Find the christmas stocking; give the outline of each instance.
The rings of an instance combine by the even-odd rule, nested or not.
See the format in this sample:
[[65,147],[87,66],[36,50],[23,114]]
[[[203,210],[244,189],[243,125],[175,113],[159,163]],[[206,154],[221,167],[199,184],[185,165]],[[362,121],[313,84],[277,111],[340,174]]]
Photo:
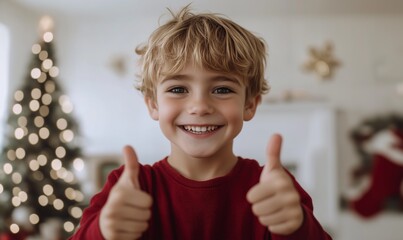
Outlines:
[[351,203],[351,207],[359,214],[364,217],[370,217],[376,214],[382,210],[384,202],[390,196],[399,194],[400,190],[400,185],[403,178],[403,166],[398,165],[394,163],[385,157],[381,155],[375,155],[373,162],[373,167],[371,175],[371,183],[369,188],[360,198],[356,200]]
[[369,217],[373,216],[381,211],[386,199],[394,195],[398,196],[400,192],[400,188],[403,178],[403,163],[400,161],[403,160],[403,152],[400,148],[403,139],[394,131],[388,130],[388,131],[380,134],[371,142],[372,146],[368,146],[368,150],[374,153],[373,158],[373,162],[371,176],[371,183],[368,190],[359,198],[351,202],[351,208],[364,217]]

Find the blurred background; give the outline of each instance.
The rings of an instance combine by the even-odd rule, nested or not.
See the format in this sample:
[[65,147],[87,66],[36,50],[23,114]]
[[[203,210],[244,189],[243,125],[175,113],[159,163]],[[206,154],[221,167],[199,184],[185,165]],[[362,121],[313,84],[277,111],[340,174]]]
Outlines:
[[[403,217],[403,2],[392,0],[321,1],[317,0],[248,0],[195,1],[191,5],[196,12],[215,12],[223,14],[266,40],[269,50],[267,78],[273,89],[265,96],[255,119],[245,124],[245,129],[236,140],[235,152],[240,155],[257,159],[264,163],[264,148],[271,133],[278,132],[284,135],[283,162],[314,199],[315,214],[335,240],[379,239],[392,240],[401,239]],[[135,47],[145,42],[153,30],[170,17],[168,9],[176,11],[191,2],[183,0],[114,0],[59,1],[43,0],[0,0],[0,148],[2,152],[0,163],[0,196],[2,217],[0,231],[6,239],[60,239],[73,231],[90,197],[100,189],[108,172],[121,164],[121,148],[128,143],[134,146],[142,163],[151,165],[168,154],[169,146],[155,122],[148,115],[141,94],[134,89],[138,68]],[[56,214],[45,213],[36,209],[50,207]],[[46,229],[59,229],[55,233],[44,236]],[[73,220],[58,219],[62,212]],[[33,186],[39,186],[40,192],[30,193]],[[32,194],[36,196],[33,205],[30,198]],[[56,189],[63,189],[60,197]],[[43,153],[45,147],[52,153]]]

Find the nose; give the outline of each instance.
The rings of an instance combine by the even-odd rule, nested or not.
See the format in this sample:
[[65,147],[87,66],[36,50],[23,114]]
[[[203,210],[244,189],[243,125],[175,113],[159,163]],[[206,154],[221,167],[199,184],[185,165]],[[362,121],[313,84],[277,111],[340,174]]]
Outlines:
[[194,115],[201,115],[199,116],[211,114],[214,112],[214,107],[212,102],[209,96],[204,95],[200,94],[201,95],[196,95],[191,97],[188,102],[188,113]]

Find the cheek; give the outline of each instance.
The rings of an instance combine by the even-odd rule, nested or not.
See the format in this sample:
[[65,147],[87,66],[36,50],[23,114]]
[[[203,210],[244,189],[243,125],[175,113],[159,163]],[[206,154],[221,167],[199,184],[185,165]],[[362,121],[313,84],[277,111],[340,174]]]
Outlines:
[[169,120],[173,119],[177,114],[180,108],[178,104],[172,103],[171,103],[169,99],[161,99],[159,102],[159,114],[160,120],[162,119]]
[[226,116],[227,120],[235,124],[236,123],[243,123],[243,108],[239,106],[243,105],[241,104],[230,104],[232,105],[227,105],[226,107],[222,109],[222,113]]
[[230,131],[230,135],[235,138],[241,131],[243,126],[243,113],[242,108],[239,107],[239,104],[238,106],[234,106],[225,108],[223,113],[225,116]]

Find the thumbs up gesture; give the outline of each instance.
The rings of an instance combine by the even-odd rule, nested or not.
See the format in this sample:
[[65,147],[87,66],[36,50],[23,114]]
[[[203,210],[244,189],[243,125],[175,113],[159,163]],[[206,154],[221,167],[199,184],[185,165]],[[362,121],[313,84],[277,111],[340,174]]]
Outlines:
[[140,166],[136,154],[132,147],[126,146],[123,150],[124,154],[125,164],[123,172],[116,184],[111,190],[108,198],[104,206],[101,211],[99,223],[101,232],[104,238],[108,240],[115,240],[136,239],[140,238],[142,234],[148,227],[148,221],[151,216],[151,211],[152,199],[149,194],[141,190],[138,178]]
[[274,134],[270,140],[267,149],[267,162],[261,174],[259,183],[254,186],[247,194],[247,199],[252,205],[252,211],[258,218],[261,224],[268,227],[270,232],[281,235],[288,235],[294,232],[302,225],[303,219],[303,211],[300,202],[300,197],[289,174],[284,170],[281,164],[280,157],[282,139],[280,135]]

